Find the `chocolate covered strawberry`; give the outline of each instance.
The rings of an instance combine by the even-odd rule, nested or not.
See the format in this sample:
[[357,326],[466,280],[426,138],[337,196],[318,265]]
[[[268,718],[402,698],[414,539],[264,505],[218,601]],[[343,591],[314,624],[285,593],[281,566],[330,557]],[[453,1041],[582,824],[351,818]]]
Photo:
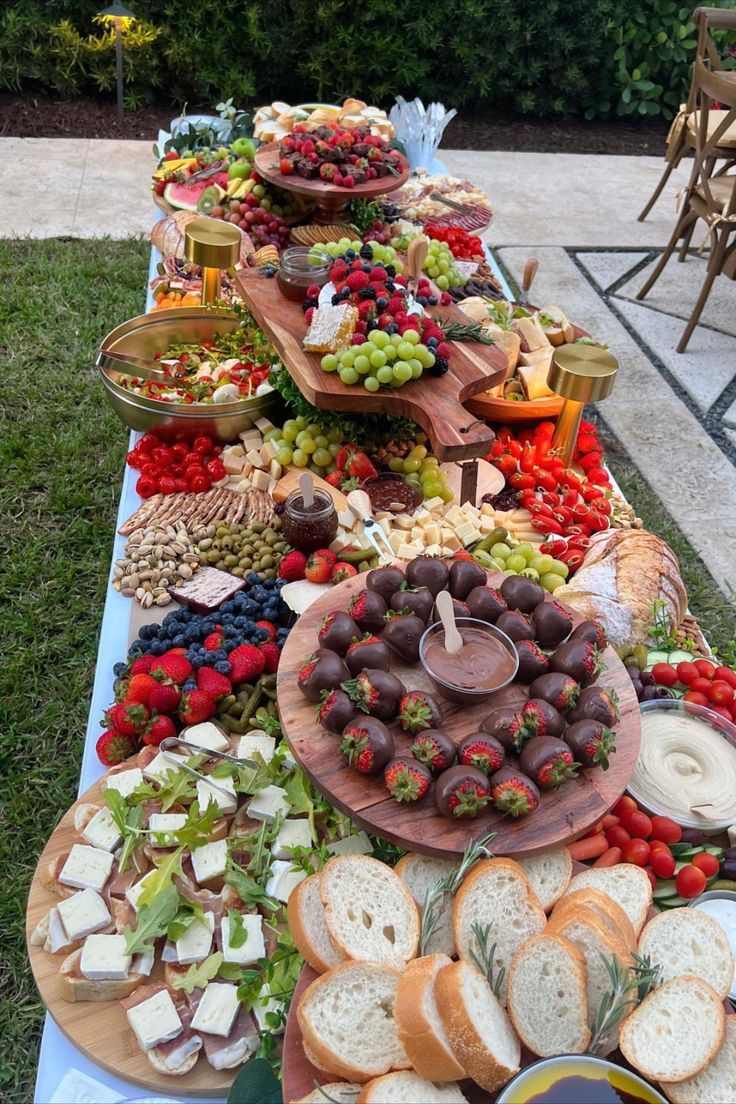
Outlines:
[[420,762],[429,767],[433,774],[438,774],[450,767],[454,763],[456,756],[456,750],[453,741],[442,730],[432,729],[425,729],[415,736],[410,749],[413,756]]
[[383,721],[391,721],[396,717],[401,699],[405,693],[405,688],[398,678],[391,673],[378,669],[364,669],[353,679],[345,680],[342,684],[342,688],[359,709]]
[[505,751],[503,745],[494,737],[481,731],[464,738],[457,748],[458,762],[463,765],[476,767],[488,775],[493,774],[503,766],[505,759]]
[[527,735],[519,709],[509,706],[496,709],[484,719],[481,726],[483,731],[500,742],[506,751],[518,751]]
[[366,668],[373,668],[388,671],[390,666],[390,652],[386,643],[379,637],[373,634],[367,633],[358,639],[353,641],[348,648],[345,657],[345,661],[351,674],[355,676],[362,670]]
[[319,702],[323,690],[329,690],[339,686],[342,681],[348,678],[350,672],[341,657],[329,650],[323,648],[310,655],[297,673],[297,684],[308,701]]
[[559,672],[548,672],[535,679],[529,688],[530,698],[545,700],[557,710],[564,713],[576,706],[580,693],[580,685],[569,676]]
[[435,699],[425,691],[417,690],[411,690],[404,694],[399,703],[399,722],[403,731],[413,734],[425,729],[438,727],[441,721],[441,712]]
[[376,591],[366,589],[358,593],[351,602],[347,612],[363,631],[378,633],[383,629],[385,615],[387,608],[386,603],[380,594]]
[[361,773],[368,774],[378,774],[394,755],[394,742],[391,733],[381,721],[369,716],[357,716],[347,724],[343,730],[340,745],[340,750],[347,763]]
[[362,635],[358,626],[345,611],[338,610],[329,612],[323,619],[318,632],[318,639],[319,645],[340,655],[344,655],[351,643]]
[[521,753],[519,763],[521,770],[533,780],[542,790],[555,789],[576,775],[580,763],[575,761],[572,750],[564,740],[549,736],[536,736],[527,743]]
[[608,727],[613,727],[620,719],[620,712],[618,695],[613,688],[607,689],[598,685],[594,685],[586,688],[581,692],[577,703],[569,718],[570,723],[586,720],[592,720],[597,721]]
[[526,775],[519,770],[509,766],[504,766],[492,776],[489,781],[492,803],[497,810],[514,818],[526,815],[533,812],[538,808],[540,800],[540,792],[535,783]]
[[534,640],[521,640],[516,642],[516,646],[519,659],[519,666],[517,674],[518,681],[527,684],[531,682],[548,671],[549,665],[549,659]]
[[436,780],[435,789],[435,801],[440,814],[452,818],[471,818],[476,816],[484,809],[491,799],[490,781],[483,772],[476,767],[463,765],[456,765],[443,772]]
[[380,594],[386,602],[390,601],[391,597],[401,586],[404,581],[404,574],[399,568],[392,566],[384,566],[370,571],[366,577],[367,588]]
[[559,646],[552,655],[550,661],[550,669],[570,676],[584,687],[589,685],[595,680],[601,669],[600,653],[598,647],[591,641],[578,638],[569,640]]
[[586,620],[577,625],[573,630],[570,636],[570,640],[584,640],[593,643],[601,651],[605,649],[608,643],[607,633],[604,627],[600,622],[592,620]]
[[417,663],[419,655],[419,645],[421,637],[426,627],[422,619],[414,614],[389,611],[386,616],[386,625],[382,634],[382,638],[395,654],[401,659],[408,663]]
[[410,588],[403,587],[394,592],[390,599],[390,608],[401,613],[410,613],[414,614],[426,623],[431,616],[434,606],[434,597],[431,591],[426,587]]
[[532,621],[534,628],[534,636],[540,645],[547,648],[555,648],[570,634],[572,627],[572,618],[568,610],[559,603],[554,601],[542,601],[535,608],[532,614]]
[[432,775],[428,768],[416,760],[405,756],[392,758],[385,768],[384,773],[384,781],[389,792],[394,799],[403,803],[413,803],[424,797],[428,791],[432,780]]
[[521,709],[520,716],[524,732],[524,742],[532,737],[545,736],[560,737],[565,727],[565,721],[559,712],[544,699],[529,699]]
[[599,766],[604,770],[608,769],[610,756],[615,753],[616,749],[614,732],[599,721],[590,719],[585,719],[572,724],[567,728],[564,738],[571,750],[574,757],[587,767]]
[[329,731],[336,734],[341,734],[346,724],[356,716],[357,710],[355,705],[341,688],[335,688],[331,690],[323,690],[321,694],[321,701],[317,711],[317,717],[320,723]]

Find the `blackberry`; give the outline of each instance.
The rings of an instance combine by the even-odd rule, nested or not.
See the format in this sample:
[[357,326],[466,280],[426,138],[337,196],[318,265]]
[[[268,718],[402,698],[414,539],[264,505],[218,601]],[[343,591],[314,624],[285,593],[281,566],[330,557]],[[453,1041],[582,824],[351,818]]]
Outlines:
[[396,271],[395,266],[391,264],[386,264],[385,269],[387,274],[392,277],[396,275]]
[[[361,257],[367,260],[371,260],[373,256],[373,249],[369,244],[364,244],[360,250],[360,257]],[[365,271],[365,266],[363,270]]]
[[374,288],[370,287],[362,288],[359,294],[359,298],[365,300],[376,300],[376,292]]
[[366,332],[369,333],[379,328],[378,323],[374,320],[369,320],[366,325]]
[[441,357],[436,357],[435,362],[429,370],[430,374],[436,377],[444,375],[449,369],[449,364],[447,358]]
[[435,337],[431,337],[427,340],[426,344],[428,348],[433,349],[439,344],[439,340]]
[[302,309],[306,312],[309,308],[318,306],[318,297],[308,297],[303,301]]
[[352,261],[356,259],[356,251],[351,248],[346,250],[344,255],[346,259]]

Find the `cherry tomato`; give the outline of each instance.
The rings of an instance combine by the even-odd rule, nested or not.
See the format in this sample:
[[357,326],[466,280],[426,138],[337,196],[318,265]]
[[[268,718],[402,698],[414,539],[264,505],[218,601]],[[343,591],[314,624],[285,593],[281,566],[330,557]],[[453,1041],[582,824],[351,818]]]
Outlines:
[[613,808],[612,812],[616,815],[620,817],[624,816],[626,813],[638,810],[638,806],[635,800],[628,795],[624,794],[616,803]]
[[717,668],[714,674],[714,679],[722,680],[725,681],[735,689],[736,689],[736,672],[725,666],[722,666]]
[[687,898],[693,898],[702,893],[707,884],[706,876],[703,871],[691,864],[687,864],[681,868],[676,877],[676,891],[679,896]]
[[711,682],[707,692],[707,696],[712,703],[717,705],[730,707],[734,697],[734,691],[728,682],[719,679],[715,679]]
[[668,845],[679,842],[682,837],[682,827],[670,818],[663,816],[653,816],[651,819],[652,830],[651,834],[653,839],[657,841],[661,841]]
[[660,840],[654,839],[649,840],[651,854],[654,855],[658,851],[663,851],[669,854],[671,854],[670,850],[667,844]]
[[677,664],[676,668],[679,681],[689,687],[694,679],[699,677],[699,672],[693,662],[685,661]]
[[710,692],[712,684],[711,680],[701,676],[697,676],[689,685],[690,690],[704,694],[710,701]]
[[535,486],[535,480],[533,475],[519,472],[510,476],[509,482],[512,488],[516,490],[533,489]]
[[631,839],[622,850],[622,860],[644,868],[649,862],[650,856],[650,848],[648,843],[642,839]]
[[195,438],[192,446],[195,452],[199,453],[201,455],[207,455],[211,453],[213,449],[213,441],[208,435],[202,435]]
[[703,693],[697,691],[689,690],[683,695],[683,700],[687,701],[693,704],[709,707],[709,702],[707,698]]
[[165,474],[161,476],[159,483],[159,489],[162,494],[168,495],[176,492],[176,479],[171,475]]
[[209,477],[205,472],[197,472],[190,478],[188,475],[187,480],[189,488],[193,493],[200,493],[209,490],[211,485]]
[[605,833],[608,844],[612,847],[616,846],[623,849],[631,839],[630,833],[620,825],[615,825],[606,831]]
[[661,686],[670,687],[676,684],[678,680],[678,674],[674,667],[668,663],[658,663],[653,666],[651,673],[656,683]]
[[135,489],[137,494],[144,499],[152,496],[158,492],[158,482],[146,476],[142,476],[137,480]]
[[507,444],[507,452],[513,457],[518,460],[522,457],[523,451],[523,447],[521,443],[513,439],[510,439]]
[[694,661],[694,665],[697,669],[700,676],[709,680],[714,677],[715,665],[710,661],[701,658]]
[[179,463],[183,463],[189,454],[189,450],[187,446],[184,442],[178,441],[170,448],[173,455]]
[[515,458],[507,453],[494,460],[495,465],[507,479],[517,471],[517,462]]
[[657,878],[653,869],[649,866],[644,868],[644,871],[649,879],[653,890],[656,889],[657,883]]
[[661,849],[651,851],[650,866],[658,878],[669,878],[673,876],[675,869],[675,859],[668,851]]
[[217,482],[225,477],[226,471],[223,463],[218,457],[207,462],[206,468],[213,482]]
[[147,433],[139,440],[137,447],[144,453],[149,453],[162,444],[160,440],[154,433]]
[[633,838],[642,839],[646,839],[651,835],[652,829],[652,821],[647,815],[639,810],[622,815],[622,822],[623,825]]
[[704,873],[707,878],[711,877],[717,873],[720,867],[718,859],[713,855],[705,851],[703,851],[692,857],[691,864]]
[[160,466],[160,468],[166,468],[170,466],[173,461],[173,453],[167,446],[160,446],[152,452],[152,461]]

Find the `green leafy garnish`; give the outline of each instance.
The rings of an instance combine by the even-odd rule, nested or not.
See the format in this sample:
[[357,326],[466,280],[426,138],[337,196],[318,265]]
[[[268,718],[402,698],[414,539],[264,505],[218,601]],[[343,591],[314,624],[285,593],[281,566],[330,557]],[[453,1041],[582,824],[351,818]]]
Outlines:
[[647,956],[632,955],[633,965],[629,968],[623,965],[616,955],[606,956],[601,954],[609,976],[609,987],[602,997],[594,1015],[591,1027],[591,1038],[588,1048],[590,1054],[608,1054],[616,1042],[621,1020],[660,982],[661,968],[658,964],[653,966]]
[[272,912],[277,912],[281,906],[279,902],[267,896],[265,890],[239,865],[229,858],[224,878],[225,883],[233,887],[246,905],[260,907]]
[[145,830],[141,827],[143,818],[143,810],[141,806],[130,806],[123,796],[113,788],[106,788],[105,793],[105,801],[111,813],[114,822],[123,840],[118,862],[119,873],[124,873],[127,868],[140,837],[145,834]]
[[195,921],[206,923],[202,906],[197,902],[188,900],[182,903],[175,916],[169,925],[167,931],[167,937],[170,941],[175,942],[182,937]]
[[[174,804],[181,803],[187,804],[196,798],[196,780],[191,776],[177,767],[173,767],[163,775],[161,787],[155,796],[162,802],[162,811],[166,813]],[[206,760],[203,755],[196,755],[187,760],[190,766],[196,767]]]
[[229,923],[228,930],[228,941],[231,948],[236,949],[244,945],[247,940],[247,932],[244,923],[242,914],[238,910],[229,909],[227,915]]
[[471,930],[475,938],[476,945],[470,951],[471,958],[477,967],[487,979],[490,987],[496,997],[500,999],[501,992],[506,972],[505,966],[500,966],[497,971],[495,961],[496,943],[490,943],[491,924],[482,925],[476,921],[471,926]]
[[223,956],[221,952],[215,952],[202,962],[193,964],[183,975],[177,974],[176,978],[171,982],[172,987],[189,994],[196,988],[205,988],[210,981],[217,975],[223,961]]
[[454,896],[467,875],[479,860],[492,857],[492,853],[487,847],[495,835],[494,831],[485,834],[477,840],[470,843],[466,848],[459,865],[443,878],[437,880],[427,891],[422,916],[420,932],[419,951],[420,955],[427,955],[429,942],[439,926],[443,909],[448,900]]
[[320,844],[314,847],[296,846],[287,848],[292,865],[292,869],[296,871],[304,871],[308,876],[322,869],[331,856],[326,844]]
[[309,822],[311,838],[316,840],[317,834],[315,820],[315,813],[316,795],[310,783],[305,774],[300,768],[293,770],[283,784],[290,807],[291,812],[297,814],[305,814]]
[[171,834],[179,845],[191,850],[209,843],[214,824],[219,819],[221,814],[217,803],[210,800],[204,812],[200,813],[199,806],[196,801],[189,807],[186,822],[182,827]]
[[179,847],[164,859],[160,866],[146,876],[145,884],[137,902],[139,908],[149,905],[166,889],[172,884],[174,877],[182,874],[181,862],[184,848]]
[[135,930],[128,928],[123,932],[126,942],[126,954],[153,952],[155,940],[166,933],[169,925],[176,915],[179,907],[179,895],[173,884],[168,884],[156,896],[149,905],[139,907]]

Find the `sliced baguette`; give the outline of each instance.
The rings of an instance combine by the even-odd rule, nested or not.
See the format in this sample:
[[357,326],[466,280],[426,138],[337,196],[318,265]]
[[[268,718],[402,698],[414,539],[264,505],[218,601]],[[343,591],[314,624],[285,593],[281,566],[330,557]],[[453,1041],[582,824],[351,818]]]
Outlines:
[[438,972],[451,963],[451,959],[445,954],[433,954],[411,961],[401,976],[398,984],[395,1006],[395,1015],[399,1036],[414,1069],[420,1077],[437,1082],[455,1081],[465,1077],[465,1071],[453,1054],[435,999],[435,982]]
[[320,894],[320,874],[314,874],[302,881],[290,895],[287,907],[288,925],[298,950],[303,957],[316,972],[322,973],[344,961],[346,957],[333,943],[326,925],[324,910]]
[[730,1015],[726,1018],[724,1042],[711,1062],[699,1073],[678,1083],[663,1084],[665,1094],[673,1104],[725,1104],[736,1100],[736,1016]]
[[144,982],[148,980],[144,975],[130,973],[127,978],[118,980],[89,980],[80,974],[80,964],[82,951],[81,947],[67,956],[61,964],[59,974],[60,992],[63,999],[69,1002],[99,1002],[117,1000],[127,997]]
[[543,933],[528,940],[515,954],[510,970],[507,1007],[512,1023],[523,1044],[540,1058],[566,1054],[584,1053],[590,1040],[588,1021],[587,979],[585,960],[580,950],[567,939],[559,935]]
[[572,875],[572,860],[567,848],[554,848],[532,857],[519,859],[519,863],[526,874],[535,893],[544,911],[548,913],[568,888]]
[[171,1076],[183,1076],[190,1072],[197,1063],[201,1047],[188,1055],[180,1065],[176,1067],[171,1067],[167,1060],[165,1055],[156,1048],[146,1051],[146,1055],[150,1063],[157,1072]]
[[639,954],[649,956],[652,965],[660,965],[662,982],[684,975],[701,977],[724,999],[732,987],[734,975],[734,960],[727,936],[720,924],[711,916],[697,908],[678,908],[661,913],[648,922],[642,931],[639,942]]
[[632,924],[637,937],[645,922],[652,900],[652,887],[648,877],[642,868],[629,863],[622,863],[609,868],[592,868],[574,876],[569,887],[570,891],[590,887],[607,894],[624,909]]
[[320,1088],[316,1088],[311,1092],[297,1101],[290,1102],[292,1104],[325,1104],[329,1099],[339,1104],[357,1104],[359,1086],[348,1082],[333,1082],[324,1084]]
[[[428,891],[440,880],[444,878],[456,868],[456,864],[449,860],[416,854],[408,853],[395,865],[394,870],[404,883],[412,896],[421,916],[423,911]],[[452,903],[449,895],[442,904],[437,926],[424,949],[426,954],[444,954],[452,957],[456,954],[452,920]]]
[[456,943],[460,957],[467,962],[474,962],[473,955],[478,953],[478,944],[473,928],[476,924],[488,929],[488,946],[495,945],[494,962],[497,971],[504,970],[500,996],[501,1003],[505,1004],[509,970],[514,953],[528,939],[544,930],[546,923],[546,916],[521,866],[511,859],[497,858],[479,861],[466,878],[455,896],[453,904],[453,921]]
[[503,1008],[492,991],[486,979],[475,966],[461,961],[444,967],[438,974],[435,984],[437,1005],[455,1056],[471,1078],[489,1092],[495,1092],[519,1071],[521,1053],[519,1040]]
[[671,980],[649,994],[624,1022],[620,1034],[620,1048],[627,1061],[648,1079],[665,1083],[677,1082],[692,1078],[705,1069],[720,1049],[725,1035],[725,1011],[720,997],[707,982],[693,976],[683,976]]
[[627,914],[611,896],[590,887],[567,891],[557,903],[552,912],[552,917],[557,917],[567,910],[583,906],[590,909],[613,935],[623,941],[629,951],[635,950],[637,941],[633,926]]
[[467,1104],[467,1099],[456,1084],[435,1084],[411,1071],[404,1071],[387,1074],[374,1080],[364,1086],[357,1099],[357,1104]]
[[348,962],[333,968],[314,981],[304,993],[297,1009],[297,1015],[309,1060],[320,1069],[352,1082],[364,1083],[395,1068],[407,1068],[410,1064],[399,1038],[393,1011],[399,975],[398,971],[375,963]]
[[419,936],[419,915],[414,901],[405,885],[391,868],[371,857],[360,855],[346,855],[332,858],[323,868],[320,879],[320,893],[325,912],[326,927],[334,944],[346,958],[382,964],[400,968],[416,955]]

